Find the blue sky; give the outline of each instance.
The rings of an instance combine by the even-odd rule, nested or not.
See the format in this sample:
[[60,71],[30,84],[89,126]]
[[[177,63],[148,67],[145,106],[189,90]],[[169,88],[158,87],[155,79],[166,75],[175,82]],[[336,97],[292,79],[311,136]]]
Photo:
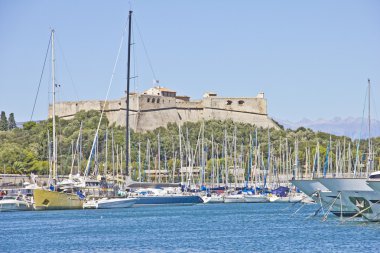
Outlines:
[[[138,77],[132,84],[132,88],[141,91],[152,86],[152,80],[156,77],[162,85],[176,90],[180,94],[199,99],[205,91],[214,91],[223,96],[254,96],[263,90],[268,101],[269,116],[294,121],[304,118],[313,119],[339,117],[361,117],[367,82],[367,78],[371,78],[373,86],[373,117],[379,118],[380,70],[380,0],[346,1],[244,1],[202,0],[182,1],[169,0],[123,1],[77,1],[71,0],[43,1],[1,0],[0,5],[0,109],[9,113],[14,111],[17,121],[24,121],[30,118],[35,95],[50,34],[50,26],[56,29],[57,79],[60,86],[58,101],[104,99],[130,6],[134,12],[134,63]],[[37,103],[34,119],[46,119],[50,87],[50,64],[48,61]],[[122,96],[126,86],[126,48],[124,44],[109,98],[118,98]],[[142,41],[146,47],[155,75],[151,71]]]

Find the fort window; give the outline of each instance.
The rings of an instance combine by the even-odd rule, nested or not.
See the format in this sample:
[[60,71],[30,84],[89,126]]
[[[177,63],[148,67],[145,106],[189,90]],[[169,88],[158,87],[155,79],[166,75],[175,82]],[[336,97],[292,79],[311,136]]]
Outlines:
[[158,99],[157,97],[157,103],[161,102],[160,101],[159,97]]
[[147,102],[149,103],[150,102],[150,98],[147,98]]
[[152,103],[155,103],[155,98],[152,98]]
[[240,100],[238,102],[239,105],[243,105],[245,102],[246,101]]
[[232,101],[231,100],[227,100],[226,105],[231,105],[232,103]]

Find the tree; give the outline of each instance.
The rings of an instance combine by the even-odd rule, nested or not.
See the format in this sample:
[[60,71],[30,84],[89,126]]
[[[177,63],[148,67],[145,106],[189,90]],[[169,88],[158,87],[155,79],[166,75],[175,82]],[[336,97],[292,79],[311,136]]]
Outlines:
[[37,123],[32,121],[27,121],[29,122],[25,122],[23,125],[23,128],[26,130],[30,130],[37,125]]
[[10,113],[9,115],[8,122],[8,129],[11,130],[15,128],[17,128],[16,123],[14,116],[14,113]]
[[4,111],[1,112],[0,123],[0,131],[7,131],[8,129],[8,121],[6,117],[6,115]]

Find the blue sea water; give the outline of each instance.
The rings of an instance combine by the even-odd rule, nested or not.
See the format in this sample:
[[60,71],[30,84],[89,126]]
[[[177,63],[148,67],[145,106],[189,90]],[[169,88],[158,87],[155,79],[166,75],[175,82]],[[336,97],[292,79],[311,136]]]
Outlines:
[[365,222],[361,219],[351,220],[342,224],[338,217],[332,216],[325,222],[321,221],[321,216],[308,218],[319,206],[309,204],[293,215],[300,205],[267,203],[269,204],[225,204],[185,206],[164,206],[106,210],[37,211],[29,212],[0,213],[0,252],[363,252],[379,252],[380,246],[380,223],[373,223]]

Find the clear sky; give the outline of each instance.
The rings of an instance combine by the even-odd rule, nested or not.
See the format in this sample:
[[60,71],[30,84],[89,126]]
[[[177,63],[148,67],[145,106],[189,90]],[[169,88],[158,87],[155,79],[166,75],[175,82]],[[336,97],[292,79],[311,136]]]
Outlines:
[[[134,52],[133,63],[137,77],[132,83],[132,88],[141,91],[152,86],[154,77],[159,79],[161,85],[176,90],[178,94],[198,99],[207,91],[214,91],[223,96],[250,97],[263,90],[268,101],[268,115],[281,119],[295,121],[304,118],[311,119],[354,116],[359,118],[362,114],[367,78],[371,78],[373,86],[373,116],[379,119],[380,69],[380,1],[374,0],[295,1],[191,0],[144,0],[138,1],[58,0],[54,1],[0,0],[0,109],[7,113],[14,112],[17,121],[29,120],[50,35],[50,27],[56,29],[57,81],[61,86],[57,97],[58,101],[104,99],[129,11],[131,5],[134,12]],[[37,103],[34,119],[46,119],[49,99],[51,66],[48,59]],[[126,84],[126,49],[125,42],[109,98],[113,99],[123,97]],[[152,71],[147,57],[151,61]]]

